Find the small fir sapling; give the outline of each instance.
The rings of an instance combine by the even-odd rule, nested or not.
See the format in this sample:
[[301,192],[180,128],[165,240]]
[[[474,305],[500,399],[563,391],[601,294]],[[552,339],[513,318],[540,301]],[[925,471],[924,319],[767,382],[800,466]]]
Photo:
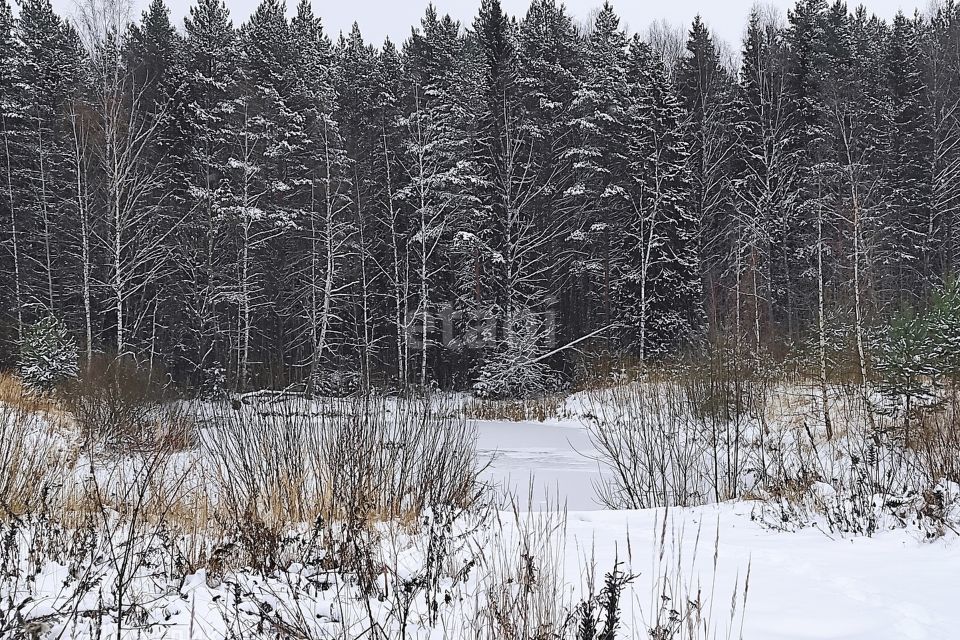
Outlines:
[[77,376],[79,372],[79,360],[76,342],[69,334],[64,324],[51,313],[26,328],[20,347],[20,373],[24,382],[29,388],[41,392],[48,392],[65,382]]

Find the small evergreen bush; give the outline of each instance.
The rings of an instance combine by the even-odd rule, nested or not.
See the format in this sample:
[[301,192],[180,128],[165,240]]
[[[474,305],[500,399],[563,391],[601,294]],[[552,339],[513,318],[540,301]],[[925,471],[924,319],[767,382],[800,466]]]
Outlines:
[[20,348],[20,374],[25,385],[34,391],[47,392],[76,377],[79,372],[79,362],[77,345],[62,322],[52,314],[48,314],[25,329]]

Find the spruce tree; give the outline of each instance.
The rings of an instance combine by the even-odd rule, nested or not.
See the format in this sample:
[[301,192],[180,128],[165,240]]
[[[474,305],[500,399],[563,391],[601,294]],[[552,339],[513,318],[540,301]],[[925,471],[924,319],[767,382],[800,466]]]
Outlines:
[[49,392],[78,375],[79,371],[77,346],[61,320],[50,313],[41,317],[26,328],[20,344],[19,373],[27,387],[37,392]]
[[478,133],[476,163],[478,170],[478,214],[467,228],[458,247],[462,256],[461,291],[462,307],[485,310],[496,325],[495,344],[485,353],[480,375],[484,387],[522,388],[528,393],[530,385],[517,379],[545,367],[537,358],[549,345],[551,336],[542,315],[548,302],[547,263],[553,258],[552,249],[562,227],[537,218],[537,197],[551,176],[550,158],[538,155],[542,124],[531,118],[525,107],[521,86],[516,23],[504,13],[498,1],[491,0],[483,3],[474,24],[472,36],[480,81],[477,96],[476,118]]
[[0,0],[0,137],[3,146],[0,158],[2,193],[0,200],[0,209],[3,213],[1,226],[4,230],[2,252],[11,268],[0,273],[0,300],[4,301],[3,308],[10,311],[0,317],[0,362],[11,363],[15,355],[17,341],[21,340],[24,327],[24,290],[22,281],[23,265],[22,239],[23,215],[18,205],[20,184],[14,181],[14,174],[19,166],[17,160],[16,133],[21,124],[18,106],[17,69],[17,46],[15,38],[15,23],[11,6],[7,0]]
[[697,237],[698,223],[688,170],[688,146],[684,138],[684,113],[670,83],[663,64],[648,45],[635,36],[631,42],[627,75],[630,91],[625,121],[628,132],[629,165],[623,193],[631,211],[622,230],[625,237],[624,253],[615,260],[617,279],[617,309],[627,326],[630,344],[643,362],[665,355],[693,337],[700,325],[700,281],[698,271]]
[[[936,267],[935,248],[938,241],[933,236],[937,230],[927,169],[932,163],[932,138],[923,97],[923,83],[921,63],[921,25],[898,13],[892,23],[885,52],[884,66],[889,94],[882,107],[889,110],[889,156],[885,161],[889,163],[890,171],[887,181],[889,193],[889,214],[886,225],[892,254],[895,258],[896,272],[891,275],[890,286],[909,296],[930,291]],[[907,303],[908,299],[899,299],[898,304]]]
[[936,7],[931,13],[921,36],[923,47],[922,73],[923,79],[922,102],[925,106],[926,127],[929,132],[931,148],[931,164],[927,179],[934,234],[938,240],[931,257],[935,263],[936,273],[943,274],[957,273],[960,253],[960,179],[960,123],[954,107],[960,99],[960,65],[952,53],[960,43],[960,8],[951,0]]
[[409,267],[410,263],[411,221],[412,212],[402,205],[398,196],[403,189],[405,173],[400,163],[404,149],[403,104],[404,87],[400,55],[395,45],[388,38],[381,47],[376,60],[375,84],[377,97],[376,126],[380,141],[375,153],[381,184],[377,222],[382,229],[377,234],[387,239],[383,258],[377,262],[387,283],[390,308],[388,314],[392,323],[391,340],[394,356],[385,358],[388,362],[393,358],[396,384],[401,388],[407,388],[409,351],[407,312],[411,295]]
[[576,252],[572,267],[578,284],[577,292],[586,315],[599,318],[599,323],[588,324],[581,329],[583,334],[614,322],[613,305],[614,274],[612,270],[612,259],[621,249],[619,242],[627,210],[625,203],[623,182],[628,176],[628,153],[625,120],[629,91],[627,81],[627,41],[618,17],[609,3],[605,3],[595,20],[585,46],[584,56],[585,66],[584,79],[575,93],[572,123],[576,142],[567,152],[573,163],[575,183],[566,190],[565,195],[580,202],[583,211],[576,229],[570,235],[571,250]]

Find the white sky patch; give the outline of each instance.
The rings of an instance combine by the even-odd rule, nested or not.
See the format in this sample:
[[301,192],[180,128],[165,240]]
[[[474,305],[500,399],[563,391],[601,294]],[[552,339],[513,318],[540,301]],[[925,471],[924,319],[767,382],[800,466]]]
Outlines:
[[[665,3],[642,0],[621,0],[613,3],[625,27],[632,31],[644,32],[652,22],[663,20],[686,29],[698,12],[720,38],[738,50],[751,8],[757,3],[753,0],[675,0]],[[427,0],[353,0],[349,2],[313,0],[314,12],[322,18],[329,33],[335,38],[340,31],[348,32],[354,22],[358,23],[367,41],[378,45],[387,37],[399,44],[409,36],[411,26],[418,24],[428,4]],[[479,8],[480,0],[434,0],[440,13],[448,13],[465,26],[470,25]],[[869,0],[863,3],[869,11],[889,20],[901,9],[911,15],[915,8],[926,9],[926,2],[913,3],[896,0]],[[225,0],[236,25],[242,23],[257,6],[259,0]],[[603,4],[597,0],[567,0],[564,4],[577,20],[586,21],[593,10]],[[192,3],[185,0],[167,0],[175,20],[179,26]],[[529,6],[529,0],[501,0],[505,11],[521,18]],[[54,7],[63,15],[73,14],[76,0],[53,0]],[[775,6],[785,17],[786,10],[794,5],[794,0],[775,0],[759,4]],[[288,11],[292,16],[296,9],[297,0],[287,0]],[[149,0],[135,0],[139,6],[145,7]],[[859,3],[849,2],[851,10]]]

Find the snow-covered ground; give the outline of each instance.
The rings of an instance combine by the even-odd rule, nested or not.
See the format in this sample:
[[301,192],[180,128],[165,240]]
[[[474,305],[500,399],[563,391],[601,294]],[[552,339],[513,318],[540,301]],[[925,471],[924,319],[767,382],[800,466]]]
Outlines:
[[[782,528],[769,504],[747,500],[700,507],[627,511],[604,510],[596,500],[595,485],[606,479],[587,430],[574,415],[582,409],[568,403],[565,418],[540,421],[477,420],[478,453],[488,464],[482,477],[500,492],[514,496],[521,513],[505,510],[481,524],[466,525],[447,561],[453,567],[476,563],[477,569],[455,578],[441,577],[439,622],[425,622],[424,595],[417,591],[407,638],[482,637],[484,599],[495,589],[518,584],[503,568],[523,565],[526,552],[535,556],[536,588],[552,583],[547,574],[559,574],[557,599],[572,610],[585,598],[589,581],[598,589],[613,566],[635,577],[621,599],[621,638],[791,640],[821,639],[878,640],[952,640],[960,637],[960,539],[952,529],[939,538],[908,524],[867,537],[834,533],[815,516]],[[395,631],[398,588],[422,579],[430,537],[398,525],[376,541],[388,598],[364,597],[347,577],[300,560],[274,574],[243,571],[215,578],[200,569],[178,579],[143,578],[133,582],[144,604],[145,627],[129,637],[194,638],[248,637],[268,613],[310,627],[314,637],[360,637],[373,621]],[[96,566],[92,588],[78,602],[80,584],[60,562],[47,562],[32,580],[0,583],[0,600],[22,603],[24,617],[40,621],[35,638],[80,638],[95,635],[82,614],[65,627],[62,611],[103,608],[102,593],[110,593],[111,573],[108,561]],[[651,634],[657,615],[669,621],[672,608],[688,614],[697,597],[700,634]],[[561,523],[547,539],[528,534],[529,549],[515,543],[525,526],[536,531],[540,522]]]
[[[742,591],[748,568],[750,575],[746,611],[743,620],[743,638],[763,640],[843,639],[882,640],[949,640],[960,636],[960,540],[953,534],[930,543],[920,531],[900,530],[881,532],[872,537],[836,535],[814,526],[791,532],[778,531],[758,521],[760,503],[742,502],[668,511],[668,538],[676,534],[675,548],[688,555],[681,563],[688,581],[702,583],[706,592],[713,590],[713,621],[726,634],[734,588]],[[585,430],[576,421],[520,422],[478,421],[479,451],[492,459],[486,475],[496,486],[509,487],[522,505],[538,509],[565,504],[569,512],[567,576],[575,582],[585,569],[585,558],[593,557],[600,571],[625,558],[628,540],[633,558],[628,570],[638,574],[637,587],[650,586],[652,560],[662,526],[663,510],[603,512],[595,500],[594,484],[603,478],[599,465],[588,458],[596,453]],[[653,606],[635,598],[625,610],[625,619],[644,622]],[[716,575],[712,567],[715,541],[718,555]],[[738,613],[731,637],[737,637],[740,622]],[[699,543],[696,562],[689,557]],[[648,588],[636,588],[637,594],[655,591]]]
[[[960,630],[960,584],[960,546],[955,538],[926,544],[907,531],[886,532],[871,538],[835,538],[813,528],[793,533],[774,532],[751,520],[751,504],[731,504],[690,509],[626,512],[569,512],[562,572],[570,602],[578,602],[589,568],[595,567],[598,580],[619,560],[622,570],[637,576],[622,600],[622,638],[646,638],[661,600],[664,576],[682,581],[686,594],[702,593],[703,616],[713,633],[695,637],[775,640],[841,639],[850,640],[953,640]],[[246,604],[228,604],[236,587],[226,583],[208,583],[205,572],[192,575],[152,601],[153,618],[163,620],[162,632],[147,633],[137,637],[221,638],[226,627],[244,628],[232,616],[255,618],[264,601],[278,610],[299,611],[317,619],[317,629],[338,638],[344,623],[356,631],[367,625],[364,601],[335,583],[328,592],[305,588],[294,603],[290,595],[294,585],[316,580],[316,570],[295,566],[281,577],[267,580],[240,575],[233,582],[244,586]],[[409,638],[461,638],[471,634],[455,632],[458,618],[475,616],[472,599],[483,587],[473,580],[461,588],[465,601],[441,609],[449,632],[411,628]],[[57,611],[67,570],[54,564],[36,581],[36,600],[25,609],[36,617]],[[416,550],[402,551],[399,566],[409,565],[412,575],[421,560]],[[376,619],[388,619],[388,604],[370,600]],[[659,559],[663,517],[667,518],[665,560]]]
[[[756,505],[741,503],[669,511],[669,528],[679,536],[676,545],[689,557],[699,535],[699,549],[695,562],[681,561],[688,574],[701,583],[707,592],[714,586],[712,620],[723,632],[717,637],[726,637],[732,593],[739,582],[741,591],[749,568],[749,584],[742,638],[762,640],[795,640],[839,638],[850,640],[948,640],[960,637],[960,541],[954,536],[931,543],[908,531],[883,532],[871,538],[830,536],[815,527],[789,533],[773,531],[750,518]],[[595,550],[599,566],[607,566],[618,550],[623,558],[625,538],[629,535],[634,556],[633,571],[639,573],[637,593],[650,593],[651,560],[657,548],[658,520],[664,511],[582,512],[569,514],[568,536],[582,554]],[[624,615],[642,620],[651,607],[648,602],[633,602]],[[715,539],[718,559],[715,577],[713,569]],[[739,619],[731,637],[738,637]]]

